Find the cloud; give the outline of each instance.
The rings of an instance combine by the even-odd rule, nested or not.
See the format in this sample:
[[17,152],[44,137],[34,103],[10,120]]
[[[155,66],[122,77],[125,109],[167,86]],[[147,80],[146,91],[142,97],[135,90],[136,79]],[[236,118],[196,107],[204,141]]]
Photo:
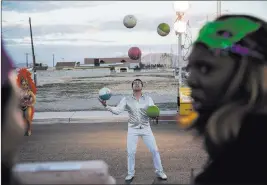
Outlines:
[[[141,48],[144,53],[150,53],[150,48],[155,52],[166,52],[170,50],[170,44],[177,44],[177,37],[172,30],[168,36],[162,37],[158,35],[156,29],[158,25],[163,22],[168,23],[172,29],[175,15],[171,1],[123,1],[119,2],[81,1],[78,2],[74,1],[22,1],[15,1],[11,2],[5,1],[3,2],[2,18],[3,38],[14,55],[19,61],[26,51],[30,53],[29,24],[29,17],[32,17],[32,23],[34,43],[38,57],[51,62],[51,53],[56,53],[67,60],[82,60],[82,57],[110,57],[121,54],[126,55],[130,46],[137,46]],[[194,40],[200,28],[205,22],[208,16],[210,20],[216,17],[216,1],[192,1],[190,9],[185,13],[185,19],[189,21],[190,29]],[[262,1],[244,2],[222,1],[222,10],[228,10],[232,13],[243,13],[252,14],[266,19],[266,2]],[[137,26],[133,29],[128,29],[124,27],[122,22],[125,15],[132,14],[136,16],[138,21]]]
[[[36,36],[42,36],[52,34],[65,34],[76,33],[87,32],[94,33],[98,31],[98,30],[99,29],[92,25],[74,25],[68,24],[70,25],[54,25],[40,26],[36,26],[32,25],[33,35]],[[16,26],[7,26],[2,29],[2,32],[5,38],[15,38],[29,36],[30,33],[29,26],[28,27]]]
[[79,2],[71,1],[44,1],[40,2],[36,1],[21,1],[23,2],[17,1],[3,1],[2,4],[2,10],[5,11],[14,11],[18,12],[23,13],[47,12],[62,9],[68,8],[93,7],[110,4],[113,4],[117,2],[108,2],[88,1],[77,1]]
[[122,20],[110,21],[105,22],[99,25],[98,28],[101,30],[115,30],[132,31],[130,30],[139,31],[155,31],[160,23],[166,23],[171,27],[172,27],[174,20],[174,18],[170,16],[164,16],[152,19],[149,17],[144,16],[142,19],[138,19],[137,24],[133,29],[129,29],[124,26]]
[[[156,32],[158,24],[164,22],[168,24],[169,24],[172,29],[172,24],[173,20],[170,17],[166,16],[161,18],[150,20],[152,19],[147,18],[143,18],[143,19],[139,21],[134,29],[127,29],[123,24],[121,20],[114,21],[110,21],[103,23],[99,24],[83,25],[84,24],[78,25],[71,25],[73,24],[64,25],[58,24],[60,25],[48,25],[44,26],[38,25],[36,26],[32,24],[33,34],[35,36],[42,36],[52,34],[63,34],[88,33],[93,34],[101,32],[114,31],[136,32],[141,31],[147,31]],[[20,26],[5,26],[2,31],[5,38],[12,38],[29,36],[29,25],[28,27]]]
[[[40,36],[33,37],[34,45],[57,45],[63,47],[70,45],[76,47],[80,45],[83,46],[108,46],[110,47],[123,45],[134,46],[140,46],[150,44],[154,45],[167,44],[177,44],[177,36],[172,31],[168,36],[164,37],[159,36],[156,31],[153,32],[149,31],[145,31],[133,32],[129,33],[121,31],[110,31],[102,32],[94,34],[85,33],[65,34],[52,34]],[[17,38],[6,38],[2,39],[12,45],[30,45],[30,38],[28,35],[27,37]],[[196,34],[196,31],[192,30],[193,34]]]
[[[96,23],[92,22],[89,24],[73,24],[69,23],[69,24],[46,25],[38,25],[32,24],[33,33],[35,36],[39,36],[54,33],[70,33],[89,32],[93,33],[98,32],[112,30],[119,30],[128,32],[132,30],[137,31],[155,31],[160,23],[168,23],[172,30],[174,19],[174,17],[168,16],[164,16],[156,19],[152,19],[147,17],[144,17],[138,21],[136,27],[133,29],[128,29],[123,25],[122,20],[110,21],[105,22],[101,23]],[[17,37],[25,36],[29,35],[29,23],[27,26],[19,25],[12,25],[3,27],[3,32],[6,37],[12,37],[19,36]],[[199,14],[191,15],[187,16],[191,27],[199,27],[205,20],[205,16]]]
[[[173,31],[171,31],[170,36],[162,37],[157,34],[157,27],[160,23],[164,22],[170,25],[171,29],[174,21],[173,16],[159,16],[153,19],[148,16],[139,16],[137,26],[133,29],[127,29],[123,24],[121,19],[103,22],[93,22],[85,24],[68,24],[48,25],[36,24],[32,23],[34,42],[36,44],[67,45],[75,45],[79,44],[84,45],[96,45],[100,44],[107,45],[113,44],[111,45],[137,44],[147,44],[150,42],[157,44],[162,44],[172,42],[173,39],[175,43],[175,36]],[[14,26],[10,25],[4,27],[3,31],[3,35],[5,40],[12,40],[14,44],[29,44],[26,38],[29,37],[29,26],[19,25]],[[96,42],[95,38],[99,38]],[[141,41],[140,43],[137,41]]]
[[[33,39],[34,45],[81,45],[86,45],[103,43],[108,44],[114,43],[117,41],[111,40],[97,39],[84,37],[84,35],[78,34],[50,34],[46,35],[40,36],[35,36]],[[31,44],[31,40],[29,36],[21,38],[4,38],[4,41],[9,45],[29,45]]]
[[[14,8],[9,10],[3,9],[2,14],[3,26],[14,25],[28,26],[28,18],[32,16],[32,22],[35,26],[40,25],[48,25],[71,24],[75,25],[84,24],[89,24],[93,21],[96,24],[100,24],[104,22],[121,20],[122,22],[124,16],[128,14],[132,14],[136,16],[140,21],[144,16],[150,18],[150,20],[156,19],[160,17],[168,15],[173,16],[173,11],[171,8],[171,2],[154,2],[152,5],[151,2],[114,2],[110,3],[102,2],[92,2],[95,3],[101,3],[97,6],[66,6],[66,4],[75,4],[75,2],[49,2],[52,3],[60,4],[61,8],[44,11],[30,12],[32,11],[19,12]],[[41,2],[34,2],[39,5],[37,6],[41,6]]]
[[[139,20],[135,28],[131,29],[127,29],[123,24],[121,20],[115,21],[109,21],[101,24],[95,25],[61,25],[33,26],[33,35],[35,44],[68,45],[79,45],[77,44],[86,45],[131,45],[131,44],[144,45],[149,43],[152,44],[169,44],[177,42],[177,38],[173,30],[173,18],[169,16],[163,16],[156,19],[152,19],[145,17]],[[5,40],[12,39],[15,43],[20,44],[27,44],[27,42],[22,42],[20,38],[25,38],[29,37],[29,27],[14,27],[5,27],[3,35]],[[157,27],[162,21],[170,25],[171,31],[169,35],[165,37],[162,37],[157,34]],[[196,34],[194,29],[192,29],[192,25],[197,27],[199,15],[196,16],[196,21],[194,22],[191,20],[195,20],[192,15],[190,20],[191,32],[193,32],[193,36]]]
[[[3,37],[11,44],[29,44],[27,38],[29,35],[29,25],[28,18],[32,17],[32,24],[34,40],[35,44],[45,45],[49,44],[54,45],[79,45],[96,45],[100,44],[105,45],[115,44],[120,45],[129,45],[134,43],[143,45],[149,43],[159,44],[176,43],[176,37],[173,31],[166,37],[160,37],[157,33],[157,26],[163,22],[169,24],[172,29],[175,16],[172,7],[172,2],[115,2],[111,3],[101,2],[47,2],[43,3],[37,2],[28,2],[27,6],[32,6],[38,9],[50,7],[50,10],[44,11],[28,11],[27,8],[23,11],[19,11],[15,8],[26,5],[17,2],[16,7],[9,9],[5,8],[3,12]],[[137,17],[138,23],[134,29],[126,29],[122,23],[123,17],[128,14],[132,14]],[[191,27],[197,26],[198,22],[190,15],[190,23]],[[54,9],[53,7],[59,7]]]

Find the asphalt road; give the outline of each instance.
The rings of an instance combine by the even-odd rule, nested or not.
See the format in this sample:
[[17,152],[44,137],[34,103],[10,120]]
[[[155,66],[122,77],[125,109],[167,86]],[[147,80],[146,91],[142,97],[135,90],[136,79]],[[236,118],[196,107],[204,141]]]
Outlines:
[[[103,160],[109,165],[110,173],[116,179],[118,184],[122,184],[127,171],[126,148],[127,123],[108,123],[86,124],[71,124],[33,125],[33,135],[29,137],[25,137],[25,142],[21,147],[18,156],[19,162],[54,161],[81,160]],[[192,168],[196,169],[196,172],[200,170],[206,159],[206,154],[201,148],[201,143],[192,137],[192,134],[179,130],[175,124],[160,124],[158,125],[152,125],[153,132],[156,138],[157,144],[159,148],[165,172],[168,176],[168,181],[160,182],[155,177],[151,154],[143,143],[141,139],[139,139],[138,147],[136,157],[136,175],[132,184],[143,184],[162,183],[166,184],[172,183],[189,184],[190,172]]]

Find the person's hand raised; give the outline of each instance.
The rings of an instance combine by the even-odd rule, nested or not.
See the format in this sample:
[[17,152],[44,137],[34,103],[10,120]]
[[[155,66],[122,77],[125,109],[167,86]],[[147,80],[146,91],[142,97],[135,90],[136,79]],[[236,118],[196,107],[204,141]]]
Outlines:
[[98,99],[102,105],[106,107],[107,106],[106,101],[99,98]]

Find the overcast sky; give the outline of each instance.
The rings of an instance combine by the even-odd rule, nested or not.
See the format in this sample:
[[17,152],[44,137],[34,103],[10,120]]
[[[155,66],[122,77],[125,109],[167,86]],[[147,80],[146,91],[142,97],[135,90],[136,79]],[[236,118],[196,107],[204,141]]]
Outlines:
[[[173,30],[173,24],[175,17],[173,6],[171,1],[127,1],[121,2],[117,1],[83,1],[79,2],[71,1],[52,1],[48,2],[42,1],[16,1],[12,2],[2,2],[2,32],[4,40],[7,45],[8,52],[12,55],[16,63],[21,63],[25,62],[25,53],[31,53],[29,26],[28,18],[31,17],[36,57],[37,61],[52,65],[52,54],[55,54],[55,61],[72,61],[74,60],[83,62],[83,58],[88,57],[112,57],[126,55],[128,50],[131,46],[137,46],[142,50],[143,55],[152,52],[170,52],[172,47],[174,54],[177,50],[176,48],[177,39]],[[215,16],[216,12],[216,1],[191,1],[186,17],[189,21],[193,39],[195,38],[199,29],[205,21],[207,16],[212,20]],[[240,13],[251,14],[267,20],[267,1],[227,1],[222,3],[222,12]],[[132,14],[136,16],[138,22],[135,28],[131,29],[125,28],[122,22],[125,15]],[[162,37],[157,34],[157,25],[163,22],[168,23],[172,30],[168,36]]]

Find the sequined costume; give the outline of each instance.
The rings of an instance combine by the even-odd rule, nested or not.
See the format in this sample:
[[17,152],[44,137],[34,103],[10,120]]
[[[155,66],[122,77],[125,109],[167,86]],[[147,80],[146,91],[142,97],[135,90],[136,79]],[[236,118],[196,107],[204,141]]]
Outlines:
[[23,113],[23,115],[26,125],[27,123],[27,128],[25,134],[26,136],[30,136],[31,135],[32,127],[32,123],[34,112],[34,105],[36,101],[36,92],[37,90],[35,85],[31,77],[31,73],[25,68],[23,68],[18,71],[17,79],[17,83],[21,90],[20,93],[20,106]]

